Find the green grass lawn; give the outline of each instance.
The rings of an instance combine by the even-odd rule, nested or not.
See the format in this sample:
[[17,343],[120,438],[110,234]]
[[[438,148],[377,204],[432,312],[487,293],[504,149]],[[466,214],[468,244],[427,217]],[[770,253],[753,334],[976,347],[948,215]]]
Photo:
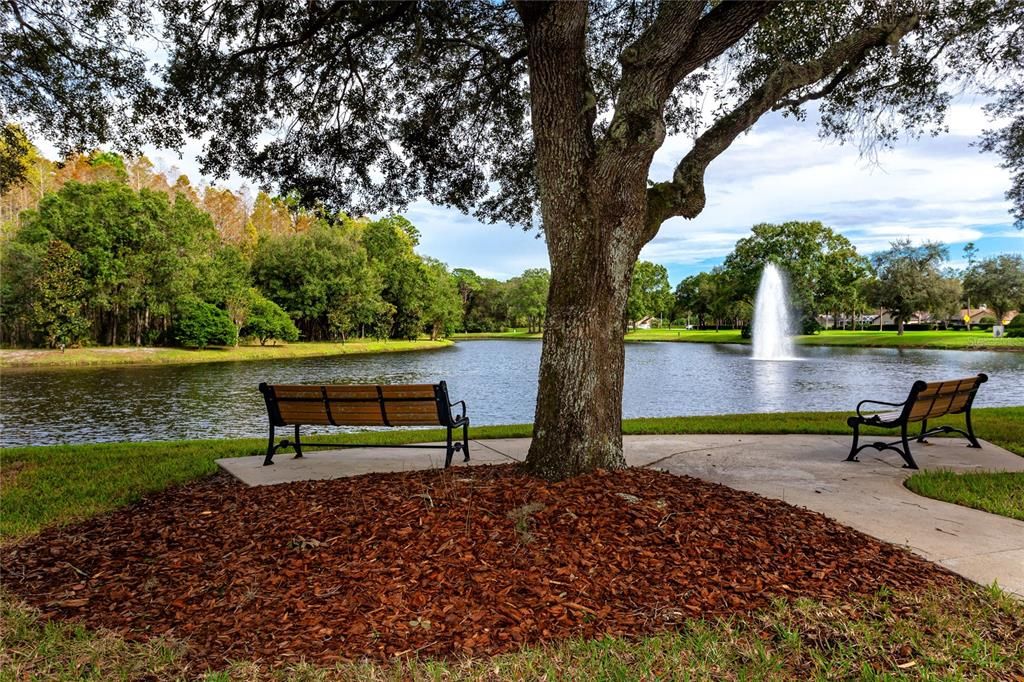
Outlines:
[[927,471],[914,474],[906,482],[906,486],[915,493],[931,498],[953,503],[1024,521],[1024,473],[1013,472],[958,473],[947,471]]
[[264,346],[256,345],[210,348],[202,350],[178,348],[148,347],[97,347],[68,349],[63,353],[59,350],[28,350],[6,349],[0,350],[0,367],[66,367],[135,364],[175,364],[282,359],[368,353],[380,353],[432,349],[449,346],[452,342],[448,340],[431,341],[426,339],[412,341],[398,340],[378,340],[356,339],[345,343],[303,342]]
[[[909,331],[900,337],[896,332],[827,330],[813,335],[795,336],[795,342],[799,345],[869,347],[893,347],[947,349],[1024,350],[1024,338],[993,338],[990,331]],[[739,330],[701,330],[651,329],[630,331],[626,336],[626,340],[641,341],[672,341],[710,343],[750,343],[749,339],[742,339]]]

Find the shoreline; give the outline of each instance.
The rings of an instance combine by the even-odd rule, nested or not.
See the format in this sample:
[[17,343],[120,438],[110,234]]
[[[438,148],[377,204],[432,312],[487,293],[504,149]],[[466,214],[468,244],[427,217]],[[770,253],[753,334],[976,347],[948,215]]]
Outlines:
[[15,370],[91,368],[110,366],[159,366],[179,364],[199,364],[227,362],[267,361],[285,359],[295,359],[432,350],[451,347],[455,343],[450,339],[431,341],[426,339],[413,341],[398,340],[378,341],[361,340],[344,343],[310,342],[261,346],[257,345],[222,348],[192,349],[156,347],[98,347],[69,349],[64,352],[47,349],[0,349],[0,369],[6,371]]
[[[986,332],[907,332],[901,337],[894,332],[856,331],[827,331],[814,335],[800,335],[793,337],[796,346],[864,348],[886,348],[932,350],[983,351],[1024,352],[1024,338],[995,338]],[[666,329],[662,330],[636,330],[625,334],[625,343],[647,343],[652,342],[695,343],[735,345],[750,345],[750,339],[741,339],[739,330],[691,330]],[[529,334],[525,332],[459,333],[452,336],[455,341],[490,340],[542,340],[542,334]]]

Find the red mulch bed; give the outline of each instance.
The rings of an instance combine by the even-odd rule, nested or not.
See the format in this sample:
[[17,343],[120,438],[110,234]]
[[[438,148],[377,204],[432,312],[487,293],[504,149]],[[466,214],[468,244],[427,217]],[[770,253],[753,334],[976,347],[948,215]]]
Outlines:
[[50,530],[2,551],[6,587],[50,616],[115,630],[134,640],[158,634],[187,641],[194,662],[220,669],[227,659],[328,662],[343,659],[494,654],[536,642],[573,636],[636,635],[662,630],[690,617],[749,612],[777,596],[805,596],[830,602],[876,591],[881,586],[906,590],[958,580],[950,574],[892,545],[877,541],[816,513],[707,482],[645,469],[604,472],[553,484],[526,475],[514,465],[366,476],[247,489],[224,475],[152,495],[139,503],[72,527]]

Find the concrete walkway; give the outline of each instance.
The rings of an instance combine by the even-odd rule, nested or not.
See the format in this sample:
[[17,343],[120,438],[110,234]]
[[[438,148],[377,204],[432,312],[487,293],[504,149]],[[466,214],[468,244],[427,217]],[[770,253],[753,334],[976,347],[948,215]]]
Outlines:
[[[843,462],[850,445],[849,436],[797,435],[667,435],[624,437],[627,463],[688,475],[781,500],[816,511],[877,538],[906,547],[923,557],[986,586],[996,581],[1004,589],[1024,598],[1024,522],[921,497],[907,490],[901,483],[911,472],[901,468],[902,461],[895,452],[861,451],[859,464]],[[249,486],[352,476],[365,473],[423,469],[442,464],[443,451],[389,449],[314,451],[300,459],[278,454],[274,466],[262,467],[262,456],[217,460],[221,467]],[[934,439],[930,445],[913,444],[912,452],[921,469],[1024,471],[1024,458],[985,442],[981,450],[969,449],[963,439]],[[530,439],[471,441],[472,464],[506,463],[524,460]]]

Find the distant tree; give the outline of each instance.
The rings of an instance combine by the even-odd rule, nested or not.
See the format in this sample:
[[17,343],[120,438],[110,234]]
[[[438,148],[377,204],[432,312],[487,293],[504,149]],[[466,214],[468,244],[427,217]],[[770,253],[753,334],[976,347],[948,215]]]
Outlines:
[[933,316],[935,323],[942,324],[943,328],[948,328],[950,320],[957,320],[963,297],[962,283],[956,273],[947,271],[937,285],[933,296],[926,309]]
[[859,279],[867,274],[869,267],[867,259],[859,255],[848,239],[819,222],[802,222],[792,221],[781,224],[757,224],[752,229],[752,235],[738,241],[734,249],[726,258],[723,265],[728,274],[737,297],[752,304],[765,266],[769,263],[776,263],[787,273],[794,305],[806,319],[823,312],[839,311],[842,302],[849,299]]
[[193,291],[201,262],[212,249],[216,236],[209,218],[183,197],[177,196],[172,203],[167,195],[146,189],[137,192],[125,183],[106,181],[85,184],[70,180],[57,191],[44,196],[37,208],[23,213],[16,241],[28,244],[44,244],[55,238],[66,242],[81,255],[82,274],[87,284],[87,313],[99,342],[114,345],[125,340],[140,343],[145,336],[165,330],[171,312],[169,303]]
[[381,316],[382,335],[387,337],[413,339],[418,336],[424,325],[423,317],[426,306],[426,274],[422,260],[414,251],[419,242],[419,231],[403,216],[390,216],[367,224],[364,229],[362,240],[371,264],[382,283],[381,299],[391,307],[390,321]]
[[629,299],[626,310],[627,316],[627,321],[635,326],[636,322],[646,316],[655,315],[661,316],[669,313],[673,302],[672,294],[669,283],[667,269],[662,265],[652,263],[648,261],[639,261],[634,268]]
[[873,305],[887,309],[897,322],[897,335],[903,335],[905,322],[916,312],[936,308],[943,297],[951,292],[939,267],[948,257],[948,248],[938,243],[926,243],[915,248],[908,239],[892,242],[890,250],[875,254],[872,259],[878,277],[869,286],[869,302]]
[[717,332],[724,318],[728,317],[735,300],[734,290],[728,276],[722,268],[716,268],[711,272],[702,272],[684,279],[677,286],[675,292],[676,313],[688,313],[696,316],[699,328],[707,328],[709,318],[713,321]]
[[320,222],[303,234],[273,236],[262,240],[255,254],[251,270],[254,283],[264,295],[284,309],[300,329],[304,339],[311,340],[345,337],[363,325],[371,325],[383,308],[380,273],[370,265],[357,228],[342,222],[331,224]]
[[966,292],[978,303],[985,302],[1001,323],[1010,311],[1024,309],[1024,256],[1005,254],[981,260],[968,269],[964,276],[963,285]]
[[32,306],[34,321],[47,346],[54,347],[76,343],[87,336],[89,324],[83,313],[86,283],[82,275],[80,255],[66,242],[56,239],[50,242],[40,264],[39,272],[34,283],[34,300]]
[[202,349],[210,345],[234,345],[237,335],[237,329],[226,312],[213,305],[191,296],[178,301],[174,315],[173,330],[174,338],[180,345]]
[[32,146],[24,132],[18,125],[7,123],[0,127],[0,194],[7,192],[10,188],[24,180],[27,174]]
[[508,302],[510,315],[517,319],[522,319],[526,321],[529,333],[535,333],[542,330],[549,292],[550,280],[550,273],[545,269],[527,269],[521,276],[511,279],[508,283]]
[[247,307],[246,321],[240,332],[240,336],[249,336],[257,338],[262,346],[272,339],[287,341],[297,341],[299,337],[299,330],[285,311],[275,303],[264,297],[257,290],[253,289],[249,293],[249,301]]
[[425,282],[423,320],[432,340],[436,340],[453,332],[462,321],[463,311],[458,285],[444,263],[434,259],[426,259],[424,263]]
[[475,299],[482,286],[482,279],[477,273],[470,269],[464,268],[456,268],[452,270],[452,276],[456,284],[462,304],[463,312],[462,319],[463,331],[468,331],[467,324],[471,310],[476,302]]

